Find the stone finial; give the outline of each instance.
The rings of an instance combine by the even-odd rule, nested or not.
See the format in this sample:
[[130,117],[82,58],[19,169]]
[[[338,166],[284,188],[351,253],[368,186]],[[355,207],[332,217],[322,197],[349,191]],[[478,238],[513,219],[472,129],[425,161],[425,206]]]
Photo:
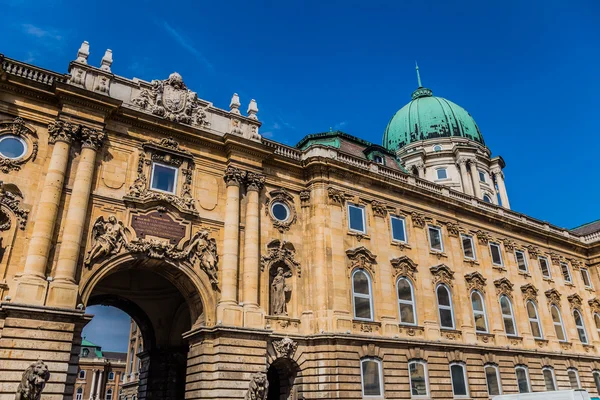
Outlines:
[[79,49],[77,54],[77,58],[75,61],[83,64],[87,64],[87,59],[90,53],[89,50],[89,43],[85,40],[81,45]]
[[113,60],[112,55],[112,51],[111,49],[107,49],[101,61],[101,64],[100,69],[104,71],[111,72],[111,67]]
[[239,107],[241,106],[241,105],[238,93],[234,93],[231,99],[230,106],[229,104],[230,110],[230,112],[234,114],[240,115]]
[[251,99],[247,111],[248,117],[255,120],[259,120],[258,119],[256,115],[258,112],[259,111],[255,99]]

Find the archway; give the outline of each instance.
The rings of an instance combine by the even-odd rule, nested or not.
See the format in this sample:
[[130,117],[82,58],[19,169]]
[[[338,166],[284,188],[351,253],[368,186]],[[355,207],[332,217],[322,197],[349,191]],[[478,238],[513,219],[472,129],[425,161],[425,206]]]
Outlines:
[[269,367],[267,371],[267,378],[269,385],[267,400],[295,400],[299,399],[298,394],[298,386],[295,384],[299,369],[297,365],[293,360],[286,358],[281,358],[274,361]]

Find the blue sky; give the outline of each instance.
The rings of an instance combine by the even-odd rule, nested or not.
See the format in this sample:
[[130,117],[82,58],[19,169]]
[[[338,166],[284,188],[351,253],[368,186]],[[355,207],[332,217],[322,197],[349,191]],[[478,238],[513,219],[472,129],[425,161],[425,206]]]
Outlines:
[[507,188],[513,209],[560,226],[571,227],[600,218],[600,211],[592,206],[600,193],[595,166],[600,139],[596,118],[600,105],[600,80],[599,76],[600,4],[597,0],[497,1],[352,1],[180,1],[167,3],[155,1],[83,2],[5,0],[0,28],[0,53],[54,70],[65,71],[83,39],[91,42],[90,64],[98,65],[106,47],[114,50],[113,73],[150,80],[166,78],[173,70],[181,73],[188,87],[219,107],[227,108],[233,92],[239,92],[244,111],[251,97],[258,101],[263,135],[293,146],[306,134],[339,129],[379,144],[390,116],[409,101],[416,84],[414,64],[418,59],[424,85],[467,109],[474,116],[492,152],[505,158]]
[[128,338],[130,326],[130,317],[122,311],[114,307],[97,305],[99,306],[91,306],[86,308],[86,313],[94,315],[92,321],[85,326],[81,336],[93,343],[102,346],[103,351],[110,351],[127,352]]

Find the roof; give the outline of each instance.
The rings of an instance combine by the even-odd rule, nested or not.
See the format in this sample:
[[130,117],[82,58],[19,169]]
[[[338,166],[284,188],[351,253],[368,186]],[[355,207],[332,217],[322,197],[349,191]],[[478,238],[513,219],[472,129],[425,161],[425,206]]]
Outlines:
[[600,220],[596,220],[582,225],[572,229],[570,231],[578,235],[587,235],[595,232],[600,231]]
[[103,353],[105,358],[109,360],[124,361],[126,361],[127,357],[127,353],[121,352],[114,352],[104,351]]
[[93,343],[84,338],[82,340],[81,347],[84,348],[82,347],[92,348],[94,352],[95,357],[99,358],[103,358],[103,353],[100,346]]

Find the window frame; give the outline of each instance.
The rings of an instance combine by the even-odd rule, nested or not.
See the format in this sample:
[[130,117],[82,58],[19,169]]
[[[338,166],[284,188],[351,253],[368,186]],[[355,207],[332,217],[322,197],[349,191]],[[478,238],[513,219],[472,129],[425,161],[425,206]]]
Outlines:
[[[525,252],[521,250],[515,250],[515,260],[517,264],[517,269],[519,272],[528,273],[529,273],[528,266],[527,258]],[[525,269],[526,270],[522,270],[519,265],[519,261],[518,258],[517,253],[521,254],[523,258]]]
[[[490,397],[493,396],[502,395],[503,391],[502,390],[502,385],[498,366],[497,365],[488,363],[489,364],[484,364],[484,373],[486,381],[486,389]],[[488,379],[486,369],[490,368],[494,369],[498,387],[499,394],[492,394],[490,393]]]
[[[567,375],[569,379],[570,388],[574,390],[582,389],[581,383],[579,375],[577,368],[572,367],[568,367],[570,368],[567,368]],[[573,389],[571,381],[570,373],[574,373],[575,377],[576,378],[578,387]]]
[[[277,221],[281,223],[285,223],[285,222],[289,221],[292,214],[290,208],[287,203],[286,203],[282,201],[275,201],[270,205],[269,209],[271,216]],[[281,219],[277,218],[274,209],[277,206],[283,206],[286,212],[286,217],[285,219]]]
[[[408,237],[407,232],[406,219],[403,217],[395,215],[390,215],[390,226],[392,237],[392,242],[401,243],[408,243]],[[404,240],[396,239],[394,236],[394,230],[393,219],[397,220],[402,221],[403,232]]]
[[106,392],[105,396],[105,400],[113,400],[113,392],[112,388],[109,388]]
[[596,330],[599,338],[600,336],[600,313],[596,312],[594,312],[593,315],[594,325],[596,326]]
[[[486,310],[484,297],[482,293],[476,290],[473,290],[470,295],[471,305],[474,320],[474,324],[476,333],[489,333],[489,330]],[[482,314],[484,319],[485,325],[485,330],[483,331],[477,330],[475,315],[477,314]],[[479,310],[476,311],[473,307],[473,296],[477,294],[480,298],[483,310],[479,311]]]
[[[561,273],[565,282],[566,283],[573,284],[573,281],[571,271],[569,266],[568,263],[562,262],[560,262],[561,269]],[[565,270],[568,276],[568,281],[565,276]],[[563,269],[563,267],[565,268],[567,269]]]
[[78,387],[76,391],[75,400],[83,400],[83,389],[82,387]]
[[[384,388],[383,375],[382,362],[379,358],[371,357],[364,357],[360,359],[361,377],[361,390],[363,398],[384,398]],[[363,365],[367,362],[375,362],[378,367],[379,377],[379,381],[380,395],[366,395],[365,392],[364,368]]]
[[[377,164],[381,165],[385,165],[385,158],[382,156],[378,154],[374,154],[373,156],[373,160],[372,161]],[[380,161],[377,160],[379,159]]]
[[[434,225],[427,225],[427,232],[429,244],[429,249],[434,252],[438,253],[442,253],[444,252],[444,248],[443,233],[441,227]],[[432,229],[438,232],[439,234],[440,241],[440,245],[441,249],[436,249],[432,247],[431,232]]]
[[[562,315],[560,311],[559,307],[554,304],[551,304],[550,309],[551,318],[553,322],[553,324],[555,331],[555,335],[556,333],[556,326],[560,326],[562,333],[564,339],[559,339],[557,334],[557,339],[561,342],[567,342],[568,340],[565,329],[564,328],[564,323],[562,319]],[[560,321],[554,321],[554,319],[552,315],[552,309],[556,309],[559,320]]]
[[[489,246],[490,254],[492,260],[492,264],[494,265],[503,267],[504,266],[504,262],[502,254],[502,249],[499,243],[495,242],[489,242]],[[498,251],[498,254],[500,258],[500,263],[496,263],[494,260],[493,254],[492,247],[497,247]]]
[[[533,300],[529,300],[525,302],[527,315],[529,322],[532,335],[535,339],[538,339],[543,340],[544,338],[543,328],[541,322],[538,311],[537,306]],[[532,322],[536,322],[540,333],[540,337],[536,337],[533,333],[533,329],[531,327]],[[529,311],[527,308],[528,304],[530,304],[533,306],[535,313],[535,318],[531,318],[529,315]]]
[[[450,179],[449,178],[448,171],[447,167],[440,167],[435,169],[436,175],[436,181],[441,181]],[[444,171],[445,176],[444,178],[440,178],[439,173],[441,172],[439,171]]]
[[[0,135],[0,144],[5,140],[10,139],[14,139],[20,142],[23,147],[23,152],[19,156],[15,157],[11,157],[5,154],[0,151],[0,156],[9,160],[20,160],[26,157],[29,151],[29,146],[26,140],[19,136],[15,135],[11,133],[8,133]],[[34,150],[36,145],[38,144],[34,144]]]
[[[538,256],[538,264],[541,272],[544,279],[552,279],[552,275],[551,271],[550,264],[547,257],[543,256]],[[542,265],[542,260],[545,262],[548,273],[548,275],[544,274],[543,268]]]
[[108,381],[109,380],[113,380],[115,379],[115,375],[114,371],[110,371],[107,376]]
[[[549,366],[544,366],[542,369],[542,376],[544,380],[544,384],[546,389],[546,391],[555,391],[557,390],[557,386],[555,372],[553,367]],[[553,387],[555,388],[549,390],[546,384],[546,380],[544,374],[545,371],[549,371],[551,375]]]
[[[584,283],[584,287],[589,289],[593,289],[593,285],[589,271],[586,267],[581,267],[580,270],[581,275],[583,283]],[[584,276],[584,274],[587,278],[588,284],[586,284],[586,280]]]
[[[465,259],[472,260],[477,260],[476,248],[474,242],[473,237],[474,236],[462,233],[460,234],[461,242],[461,247],[463,251],[463,256]],[[467,256],[465,252],[464,242],[465,238],[469,240],[471,244],[471,248],[473,255],[472,257]]]
[[[508,296],[504,294],[502,294],[499,298],[499,302],[500,306],[501,316],[503,320],[503,324],[504,330],[507,336],[512,337],[518,337],[518,330],[514,313],[514,309],[512,303],[512,302]],[[505,298],[508,303],[510,309],[511,315],[510,315],[514,329],[514,334],[509,334],[506,329],[505,318],[507,318],[507,314],[504,314],[502,310],[502,298]]]
[[[469,385],[466,367],[465,363],[461,362],[453,362],[449,364],[449,370],[451,379],[451,383],[453,394],[453,398],[460,399],[470,398],[470,394]],[[457,366],[461,367],[463,373],[463,377],[466,391],[466,394],[462,395],[456,395],[455,392],[454,382],[452,374],[452,368],[453,366]]]
[[600,371],[596,370],[594,370],[593,369],[592,374],[594,381],[595,386],[597,390],[597,393],[600,394]]
[[[411,280],[404,276],[400,276],[396,281],[396,292],[398,304],[399,320],[401,325],[417,326],[418,322],[417,313],[415,293],[414,286]],[[401,280],[404,280],[408,282],[410,288],[412,301],[402,300],[399,298],[398,291],[398,285]],[[414,322],[412,323],[402,321],[402,316],[400,304],[407,304],[411,306],[413,312]]]
[[[362,234],[366,234],[367,232],[366,219],[366,210],[364,206],[355,204],[353,203],[349,203],[348,202],[347,207],[348,227],[349,231]],[[363,230],[359,230],[352,228],[351,223],[350,212],[350,208],[352,207],[358,209],[362,211],[362,216]]]
[[[438,284],[435,291],[436,295],[436,299],[438,310],[438,315],[440,327],[442,329],[448,329],[452,330],[456,329],[455,316],[454,317],[453,304],[452,293],[446,284]],[[446,309],[450,308],[452,322],[452,326],[450,327],[443,326],[442,324],[441,311],[440,313],[441,308]],[[441,306],[439,301],[438,290],[442,287],[447,291],[449,299],[450,305],[445,307],[445,305]]]
[[[532,393],[530,379],[527,367],[522,365],[519,365],[515,366],[515,375],[517,379],[517,387],[519,391],[519,394],[526,393]],[[523,370],[525,374],[525,378],[527,386],[527,392],[521,392],[519,385],[519,378],[517,372],[519,370]]]
[[86,371],[86,370],[81,369],[78,374],[77,380],[78,379],[86,379],[87,374]]
[[[586,345],[589,344],[589,340],[586,327],[585,326],[585,322],[583,318],[583,314],[577,309],[573,309],[573,316],[578,335],[579,338],[581,343]],[[581,322],[581,326],[577,324],[577,319],[574,314],[578,314]],[[585,340],[582,340],[581,330],[583,332],[583,336]]]
[[[354,319],[362,321],[374,321],[373,293],[372,286],[372,280],[370,275],[365,269],[358,268],[353,271],[351,278],[352,301],[353,307],[353,315]],[[370,312],[370,318],[357,317],[356,312],[356,306],[355,299],[356,297],[365,298],[369,298]],[[368,280],[369,294],[365,295],[361,293],[355,293],[354,277],[358,272],[365,274]]]
[[[416,399],[428,399],[430,396],[429,384],[428,375],[428,369],[427,362],[422,360],[412,360],[408,362],[409,387],[411,398]],[[411,374],[410,369],[411,364],[421,364],[424,369],[425,384],[426,394],[424,395],[412,395],[412,378]]]
[[487,183],[487,176],[486,172],[480,169],[478,169],[479,178],[479,182]]
[[[177,191],[178,181],[178,177],[179,169],[176,167],[158,162],[153,161],[152,164],[151,171],[150,184],[149,189],[155,191],[172,195],[176,195]],[[170,169],[175,171],[174,177],[173,192],[169,191],[160,189],[153,187],[154,182],[154,178],[155,168],[156,165]]]

